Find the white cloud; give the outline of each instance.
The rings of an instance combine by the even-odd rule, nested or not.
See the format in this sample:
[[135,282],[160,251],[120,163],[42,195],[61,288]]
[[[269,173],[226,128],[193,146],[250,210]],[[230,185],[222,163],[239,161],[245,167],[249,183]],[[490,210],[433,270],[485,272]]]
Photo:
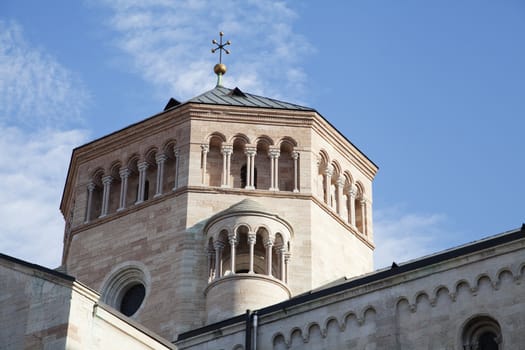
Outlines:
[[52,57],[41,50],[36,49],[24,40],[22,28],[14,22],[0,21],[0,122],[34,128],[44,127],[48,125],[63,126],[80,122],[80,114],[88,100],[88,95],[81,83],[72,73],[63,67]]
[[64,222],[58,208],[72,148],[87,139],[85,133],[79,130],[61,131],[52,129],[28,133],[20,128],[0,126],[0,132],[3,136],[0,140],[0,172],[0,220],[2,224],[2,230],[0,236],[0,252],[53,268],[57,267],[60,263]]
[[24,40],[22,28],[17,23],[0,21],[0,135],[0,165],[0,221],[2,225],[0,233],[0,252],[53,268],[60,264],[64,223],[58,209],[72,148],[85,141],[87,136],[85,131],[66,127],[78,123],[88,95],[74,75],[42,50],[35,49]]
[[430,254],[448,247],[452,234],[445,229],[446,217],[442,214],[426,214],[404,213],[398,208],[391,208],[384,210],[379,209],[374,211],[374,240],[377,245],[374,254],[374,261],[376,269],[389,266],[394,262],[399,263]]
[[[211,1],[125,1],[99,0],[114,10],[109,25],[120,34],[115,43],[131,57],[133,69],[146,80],[157,86],[164,96],[169,92],[178,98],[187,99],[214,87],[215,79],[212,69],[218,58],[210,53],[212,38],[218,39],[218,31],[225,31],[224,40],[232,40],[231,55],[222,57],[229,69],[223,81],[226,86],[237,86],[246,91],[281,98],[299,98],[305,90],[305,73],[297,64],[303,55],[312,51],[312,47],[303,36],[294,33],[292,24],[297,15],[283,1],[242,1],[226,0],[219,3]],[[282,97],[283,92],[289,95]]]

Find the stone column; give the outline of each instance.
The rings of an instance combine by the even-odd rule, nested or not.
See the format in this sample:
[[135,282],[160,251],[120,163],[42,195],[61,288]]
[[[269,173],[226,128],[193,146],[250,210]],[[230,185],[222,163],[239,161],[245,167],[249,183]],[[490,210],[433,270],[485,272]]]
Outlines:
[[366,229],[367,231],[366,222],[366,198],[365,200],[364,198],[360,200],[361,210],[361,216],[362,230],[362,234],[366,235]]
[[271,161],[270,160],[271,169],[270,184],[271,182],[270,190],[277,191],[279,190],[278,179],[278,160],[280,153],[281,152],[277,149],[270,149],[269,153]]
[[280,256],[280,278],[282,282],[285,282],[285,277],[286,273],[285,262],[286,249],[284,243],[282,246],[278,247]]
[[230,269],[232,274],[235,274],[236,270],[235,262],[236,254],[236,250],[237,238],[235,234],[230,234],[229,236],[228,234],[228,239],[230,246],[230,257],[231,267]]
[[266,249],[266,263],[267,261],[266,268],[266,273],[268,276],[272,276],[272,249],[274,242],[272,241],[274,240],[269,238],[268,240],[267,238],[264,244],[264,245]]
[[372,203],[369,199],[366,202],[366,236],[367,236],[369,240],[373,240],[373,226],[372,207]]
[[206,185],[207,164],[207,155],[209,151],[209,145],[207,144],[201,144],[201,154],[202,159],[201,163],[202,169],[202,185]]
[[299,152],[297,151],[293,151],[292,154],[291,153],[294,163],[294,185],[293,192],[295,193],[299,192],[298,185],[298,166]]
[[254,273],[254,247],[256,243],[256,233],[252,232],[249,232],[248,235],[249,255],[249,273]]
[[95,183],[94,182],[90,182],[87,187],[88,193],[87,201],[86,206],[86,210],[85,223],[87,223],[90,221],[92,208],[92,204],[93,192],[96,187]]
[[206,249],[207,261],[208,281],[208,283],[212,281],[213,280],[215,276],[213,266],[214,250],[210,248],[208,248]]
[[99,218],[105,217],[108,213],[109,200],[110,190],[111,183],[113,179],[112,176],[109,175],[102,178],[103,188],[102,206],[101,211]]
[[331,188],[331,178],[333,174],[334,170],[332,166],[331,165],[327,165],[325,169],[325,190],[324,188],[325,195],[324,202],[330,206],[331,206],[330,200]]
[[148,167],[148,163],[147,162],[143,162],[139,164],[138,163],[139,176],[138,193],[137,200],[135,204],[139,204],[143,202],[144,200],[144,195],[146,176],[146,171]]
[[121,187],[120,191],[119,208],[116,210],[119,211],[124,210],[126,207],[127,192],[128,182],[128,178],[130,174],[130,170],[127,168],[124,168],[120,169],[119,174],[121,178]]
[[288,283],[288,270],[289,262],[291,257],[291,253],[289,252],[288,251],[285,255],[285,277],[284,282],[287,283]]
[[157,167],[156,188],[156,192],[154,196],[155,197],[161,196],[162,194],[163,189],[164,173],[164,164],[167,158],[168,157],[164,154],[157,154],[155,158],[156,159]]
[[346,180],[344,176],[340,176],[337,180],[337,190],[336,209],[338,214],[342,216],[343,196],[343,191],[345,183],[345,179]]
[[356,218],[355,201],[357,193],[357,189],[356,186],[352,185],[349,192],[350,202],[350,207],[349,211],[350,221],[351,226],[355,228],[356,226]]
[[221,187],[230,187],[229,183],[231,162],[231,155],[233,152],[233,146],[231,145],[223,145],[221,151],[223,155],[223,170],[222,183]]
[[222,275],[222,261],[221,263],[222,257],[222,251],[224,247],[224,243],[220,241],[216,241],[214,242],[215,256],[215,279],[220,278]]
[[256,148],[254,147],[247,147],[245,151],[245,152],[247,156],[247,175],[246,182],[247,184],[245,188],[248,189],[255,189],[255,162]]
[[174,184],[173,191],[175,191],[179,186],[179,166],[180,160],[179,153],[179,149],[174,148],[175,165],[175,169]]

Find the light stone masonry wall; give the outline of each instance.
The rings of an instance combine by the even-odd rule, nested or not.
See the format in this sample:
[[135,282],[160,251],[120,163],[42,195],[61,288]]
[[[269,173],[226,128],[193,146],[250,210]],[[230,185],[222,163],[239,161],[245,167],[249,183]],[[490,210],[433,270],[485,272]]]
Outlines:
[[132,324],[122,315],[115,314],[104,306],[98,304],[100,295],[68,276],[59,274],[42,267],[0,255],[0,323],[0,348],[5,349],[51,349],[55,350],[66,349],[72,350],[81,349],[111,349],[124,348],[130,350],[161,349],[175,349],[176,347],[136,324]]
[[311,265],[312,277],[312,284],[314,288],[333,281],[344,276],[349,277],[355,277],[373,271],[373,247],[366,238],[362,234],[351,231],[346,223],[342,221],[336,220],[337,214],[327,215],[326,211],[332,211],[321,204],[317,205],[311,205],[311,220],[310,224],[311,236],[311,248],[312,261]]
[[142,204],[139,209],[126,213],[119,217],[75,233],[67,263],[68,273],[75,275],[78,279],[102,293],[103,281],[107,279],[115,266],[137,261],[145,265],[151,278],[150,285],[146,285],[146,296],[143,304],[133,318],[168,339],[172,339],[177,332],[202,325],[195,316],[195,306],[191,296],[195,295],[194,287],[187,290],[194,279],[184,275],[185,266],[203,265],[194,261],[185,252],[187,241],[185,234],[186,200],[185,195],[172,195],[169,200],[153,200]]
[[[521,349],[525,343],[525,295],[523,287],[525,282],[525,238],[465,255],[349,289],[345,289],[302,303],[259,317],[257,333],[257,349],[379,349],[454,349],[463,350],[462,333],[467,323],[479,316],[492,318],[498,322],[501,328],[501,349]],[[213,334],[218,334],[216,330],[176,342],[179,349],[210,349],[214,345],[221,346],[225,349],[244,349],[244,344],[240,347],[234,345],[246,330],[244,324],[226,326],[219,331],[224,335],[219,339],[214,339]]]

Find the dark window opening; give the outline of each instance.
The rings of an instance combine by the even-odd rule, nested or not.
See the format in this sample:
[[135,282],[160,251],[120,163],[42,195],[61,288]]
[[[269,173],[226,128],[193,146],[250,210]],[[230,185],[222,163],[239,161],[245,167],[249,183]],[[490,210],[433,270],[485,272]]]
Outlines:
[[241,188],[245,188],[247,184],[247,167],[245,163],[241,168],[240,172],[241,180]]
[[149,198],[149,180],[146,180],[144,186],[144,201],[148,200]]
[[127,316],[131,316],[136,313],[136,312],[141,305],[144,299],[145,295],[145,286],[139,283],[134,285],[127,290],[124,294],[120,306],[120,312]]
[[[241,168],[240,172],[241,182],[241,188],[245,188],[247,185],[247,166],[245,163]],[[258,168],[254,167],[254,183],[253,185],[256,189],[257,187],[257,169]]]
[[496,339],[496,335],[490,332],[484,332],[479,338],[479,350],[498,350],[499,348],[497,343],[495,339]]
[[243,269],[236,271],[236,273],[249,273],[249,270],[247,269]]

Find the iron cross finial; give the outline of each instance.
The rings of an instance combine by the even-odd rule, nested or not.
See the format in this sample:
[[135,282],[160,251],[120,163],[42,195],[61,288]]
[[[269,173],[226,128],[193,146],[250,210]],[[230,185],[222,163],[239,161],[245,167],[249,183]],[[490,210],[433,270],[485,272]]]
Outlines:
[[222,64],[222,52],[223,50],[226,54],[230,54],[229,50],[224,47],[232,44],[231,43],[230,40],[226,41],[227,42],[223,44],[223,37],[224,33],[222,31],[219,33],[220,37],[220,41],[218,42],[214,38],[211,43],[216,45],[216,47],[211,49],[211,52],[214,53],[218,50],[219,50],[219,64]]
[[214,53],[218,50],[219,50],[219,63],[214,66],[214,72],[216,73],[217,77],[217,86],[222,86],[222,77],[226,72],[227,71],[226,64],[225,66],[222,62],[222,51],[223,51],[227,54],[231,53],[230,52],[229,50],[224,47],[227,46],[231,44],[229,40],[225,43],[223,45],[223,37],[224,33],[220,31],[219,36],[220,34],[220,42],[217,42],[217,40],[212,40],[212,44],[216,44],[216,47],[211,49],[211,52]]

